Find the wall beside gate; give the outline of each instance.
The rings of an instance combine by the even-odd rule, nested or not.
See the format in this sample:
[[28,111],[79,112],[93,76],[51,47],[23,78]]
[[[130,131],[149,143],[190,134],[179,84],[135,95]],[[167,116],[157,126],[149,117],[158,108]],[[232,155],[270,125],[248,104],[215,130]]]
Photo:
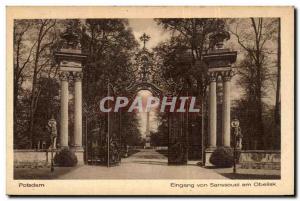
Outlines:
[[280,168],[281,155],[280,151],[270,150],[242,150],[239,158],[239,162],[241,166],[241,168],[250,169],[248,168],[255,169],[272,169],[279,170]]
[[51,156],[51,152],[43,149],[44,150],[14,150],[14,167],[30,167],[28,168],[35,167],[40,167],[50,165]]

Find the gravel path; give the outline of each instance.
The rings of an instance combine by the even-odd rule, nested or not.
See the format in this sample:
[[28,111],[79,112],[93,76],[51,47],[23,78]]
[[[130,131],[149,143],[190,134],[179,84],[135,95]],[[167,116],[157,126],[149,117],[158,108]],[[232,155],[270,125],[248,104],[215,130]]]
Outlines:
[[108,168],[103,166],[90,166],[86,165],[81,167],[79,167],[72,171],[59,177],[58,179],[227,179],[227,178],[210,169],[207,169],[191,164],[179,166],[168,166],[166,157],[151,149],[147,149],[145,150],[141,150],[137,153],[128,158],[122,160],[121,164],[118,166]]

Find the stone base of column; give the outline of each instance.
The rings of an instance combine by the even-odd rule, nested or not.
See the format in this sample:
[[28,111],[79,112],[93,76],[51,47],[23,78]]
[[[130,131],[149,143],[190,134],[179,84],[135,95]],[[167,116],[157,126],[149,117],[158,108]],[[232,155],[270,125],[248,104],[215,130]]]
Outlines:
[[213,165],[209,162],[211,161],[209,161],[212,154],[215,149],[216,151],[216,147],[210,147],[206,149],[205,152],[205,161],[204,166],[207,167],[212,167]]
[[61,145],[57,147],[61,150],[62,149],[69,149],[69,146],[63,145],[62,147]]
[[73,150],[76,156],[78,161],[77,165],[84,165],[84,151],[83,147],[79,146],[73,146],[71,149]]

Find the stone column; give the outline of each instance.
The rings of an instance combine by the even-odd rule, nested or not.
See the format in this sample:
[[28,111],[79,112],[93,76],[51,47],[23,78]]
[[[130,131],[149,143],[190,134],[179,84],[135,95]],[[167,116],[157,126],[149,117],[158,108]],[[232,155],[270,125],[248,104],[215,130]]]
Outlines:
[[213,148],[216,147],[217,137],[217,105],[216,86],[216,81],[217,77],[215,73],[210,73],[209,77],[210,81],[209,88],[209,148]]
[[230,85],[231,75],[230,70],[229,72],[225,72],[223,75],[223,95],[222,120],[222,129],[223,141],[223,145],[227,147],[230,147],[230,112],[231,108],[230,101]]
[[75,92],[74,111],[74,145],[76,149],[82,149],[82,74],[81,72],[78,72],[74,73],[74,82]]
[[68,80],[69,82],[69,73],[67,72],[61,72],[60,76],[61,84],[61,106],[60,111],[61,115],[60,120],[60,146],[63,147],[68,147],[68,107],[69,91],[68,89],[69,85]]

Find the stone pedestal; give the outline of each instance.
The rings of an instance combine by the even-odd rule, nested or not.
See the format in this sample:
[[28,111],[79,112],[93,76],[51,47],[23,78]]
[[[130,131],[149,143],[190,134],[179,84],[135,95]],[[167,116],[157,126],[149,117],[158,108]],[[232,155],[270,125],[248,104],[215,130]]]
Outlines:
[[80,165],[84,165],[84,150],[81,146],[81,148],[77,147],[73,147],[72,150],[72,152],[73,150],[77,158],[78,162],[77,164]]
[[205,161],[204,165],[207,167],[213,166],[210,162],[209,160],[213,152],[216,148],[217,147],[213,148],[207,148],[205,151]]

